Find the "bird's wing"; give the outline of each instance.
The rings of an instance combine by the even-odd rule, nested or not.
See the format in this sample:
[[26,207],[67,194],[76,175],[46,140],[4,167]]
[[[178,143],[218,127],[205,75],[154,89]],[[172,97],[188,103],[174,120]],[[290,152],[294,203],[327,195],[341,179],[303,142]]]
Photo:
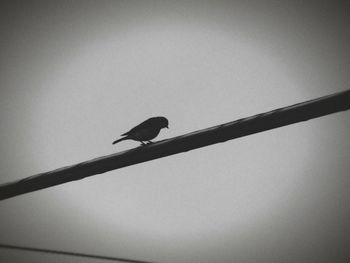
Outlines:
[[141,123],[133,128],[127,132],[121,135],[122,136],[124,136],[132,134],[139,130],[143,129],[148,128],[151,126],[151,121],[149,121],[153,118],[149,119]]

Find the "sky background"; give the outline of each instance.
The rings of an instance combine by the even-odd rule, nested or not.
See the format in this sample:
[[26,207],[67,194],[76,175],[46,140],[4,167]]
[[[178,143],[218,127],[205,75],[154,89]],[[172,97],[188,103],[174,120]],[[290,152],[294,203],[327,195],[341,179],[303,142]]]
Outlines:
[[[149,117],[164,116],[170,120],[169,130],[163,130],[157,139],[164,139],[344,90],[349,88],[350,7],[345,1],[27,1],[2,1],[0,10],[0,184],[138,146],[136,142],[126,141],[116,145],[110,144],[120,135]],[[349,111],[335,114],[137,165],[20,196],[0,202],[0,243],[79,252],[160,262],[261,262],[345,262],[350,256],[348,251],[350,211],[349,203],[350,169]],[[104,262],[93,260],[0,249],[0,262]]]

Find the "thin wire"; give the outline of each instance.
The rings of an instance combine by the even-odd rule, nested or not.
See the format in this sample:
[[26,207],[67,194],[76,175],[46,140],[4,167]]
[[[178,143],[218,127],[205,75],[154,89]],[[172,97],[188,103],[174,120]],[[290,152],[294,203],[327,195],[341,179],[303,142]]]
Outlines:
[[1,248],[5,249],[20,250],[35,252],[43,253],[56,254],[69,256],[80,257],[91,258],[104,260],[115,261],[123,262],[136,263],[153,263],[155,262],[136,260],[123,258],[113,257],[104,256],[92,254],[87,254],[75,252],[71,252],[56,250],[38,248],[19,246],[14,245],[2,244],[0,242],[0,250]]

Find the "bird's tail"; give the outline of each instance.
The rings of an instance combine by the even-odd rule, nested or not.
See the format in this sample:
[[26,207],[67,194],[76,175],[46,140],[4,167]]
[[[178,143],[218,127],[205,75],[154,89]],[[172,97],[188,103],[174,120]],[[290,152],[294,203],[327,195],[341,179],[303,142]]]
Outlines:
[[125,140],[130,139],[127,135],[126,137],[124,137],[114,141],[112,144],[115,144],[121,141]]

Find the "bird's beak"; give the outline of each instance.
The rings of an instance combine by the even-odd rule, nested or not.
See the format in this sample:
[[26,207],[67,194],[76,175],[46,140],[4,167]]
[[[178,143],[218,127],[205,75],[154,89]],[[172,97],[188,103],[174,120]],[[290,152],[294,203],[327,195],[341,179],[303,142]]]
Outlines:
[[170,129],[168,128],[170,127],[166,126],[167,129]]

